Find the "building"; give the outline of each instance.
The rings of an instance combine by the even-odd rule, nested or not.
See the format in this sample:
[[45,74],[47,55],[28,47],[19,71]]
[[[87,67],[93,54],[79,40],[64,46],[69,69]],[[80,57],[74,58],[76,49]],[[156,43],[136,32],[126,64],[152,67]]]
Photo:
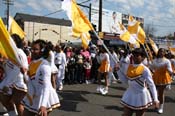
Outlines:
[[73,40],[73,37],[71,37],[71,22],[70,20],[60,19],[46,17],[42,16],[38,16],[26,14],[20,13],[16,13],[15,17],[14,18],[18,24],[19,24],[26,34],[26,39],[32,42],[33,41],[37,39],[43,39],[49,41],[51,41],[54,45],[58,43],[71,42],[69,41]]

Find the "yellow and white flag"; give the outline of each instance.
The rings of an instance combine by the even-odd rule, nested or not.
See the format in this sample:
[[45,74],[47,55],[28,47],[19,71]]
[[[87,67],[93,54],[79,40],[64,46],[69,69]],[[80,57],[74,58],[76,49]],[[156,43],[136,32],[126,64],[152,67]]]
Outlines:
[[120,33],[119,31],[120,35],[120,38],[122,41],[130,43],[132,46],[132,47],[137,48],[141,47],[140,46],[139,42],[136,40],[134,36],[130,34],[128,30],[121,24],[120,25]]
[[82,33],[80,36],[80,37],[82,41],[82,47],[87,48],[88,48],[89,42],[91,41],[90,36],[91,35],[87,32],[88,33]]
[[153,51],[157,54],[158,50],[158,48],[154,41],[149,37],[148,39],[149,39],[151,47],[152,47]]
[[[75,0],[64,0],[62,3],[62,9],[66,11],[67,14],[69,19],[71,20],[72,24],[72,36],[77,37],[82,39],[82,41],[87,42],[89,41],[85,41],[83,40],[85,36],[83,35],[86,35],[90,30],[94,30],[93,26],[91,24],[85,15],[77,5]],[[91,40],[90,36],[86,36],[86,40]],[[84,45],[88,45],[90,43],[85,43],[87,44],[83,44],[83,46],[83,47],[87,47],[85,46]]]
[[17,48],[15,43],[11,37],[10,36],[1,18],[0,19],[0,54],[4,57],[10,60],[14,63],[18,65],[21,65],[21,62],[18,56],[17,52]]
[[10,15],[9,17],[9,21],[8,30],[10,34],[10,35],[15,34],[17,34],[21,39],[25,39],[24,38],[26,34],[25,33],[17,23]]
[[137,21],[132,17],[134,16],[129,16],[128,26],[128,30],[131,35],[133,35],[133,38],[134,36],[137,40],[138,41],[140,42],[138,43],[144,44],[145,42],[145,40],[146,36],[144,31],[141,27],[140,24],[141,23]]

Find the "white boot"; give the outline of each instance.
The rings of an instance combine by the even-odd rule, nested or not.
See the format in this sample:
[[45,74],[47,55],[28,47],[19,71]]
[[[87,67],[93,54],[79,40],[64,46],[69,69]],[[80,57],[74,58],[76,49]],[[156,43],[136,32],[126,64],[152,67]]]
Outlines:
[[99,92],[100,92],[103,87],[102,85],[98,85],[96,91]]
[[104,87],[104,88],[100,90],[100,92],[102,95],[106,95],[108,92],[108,87]]
[[1,116],[10,116],[8,115],[10,114],[6,113]]
[[160,104],[160,106],[158,110],[158,113],[162,114],[163,112],[163,104]]

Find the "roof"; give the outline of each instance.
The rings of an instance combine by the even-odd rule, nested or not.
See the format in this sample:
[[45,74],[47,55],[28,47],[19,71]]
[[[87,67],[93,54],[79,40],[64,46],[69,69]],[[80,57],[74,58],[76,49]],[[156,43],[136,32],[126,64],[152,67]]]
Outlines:
[[65,26],[71,26],[72,25],[70,20],[60,19],[48,17],[43,16],[39,16],[27,14],[21,13],[16,13],[15,17],[14,18],[16,21],[19,20],[22,22],[28,21],[33,22],[43,23],[48,24],[60,25]]

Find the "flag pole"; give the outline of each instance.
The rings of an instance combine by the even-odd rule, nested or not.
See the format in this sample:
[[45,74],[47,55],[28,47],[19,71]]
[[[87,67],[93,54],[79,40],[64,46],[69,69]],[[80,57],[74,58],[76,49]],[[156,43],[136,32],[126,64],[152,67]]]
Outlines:
[[94,30],[92,31],[94,34],[102,44],[105,49],[107,52],[111,57],[116,64],[118,63],[114,58],[111,53],[107,47],[101,39],[102,38],[98,38],[100,37],[98,36],[96,31]]
[[146,54],[147,59],[149,60],[149,56],[144,44],[143,44],[137,39],[136,39],[143,47],[144,50]]

